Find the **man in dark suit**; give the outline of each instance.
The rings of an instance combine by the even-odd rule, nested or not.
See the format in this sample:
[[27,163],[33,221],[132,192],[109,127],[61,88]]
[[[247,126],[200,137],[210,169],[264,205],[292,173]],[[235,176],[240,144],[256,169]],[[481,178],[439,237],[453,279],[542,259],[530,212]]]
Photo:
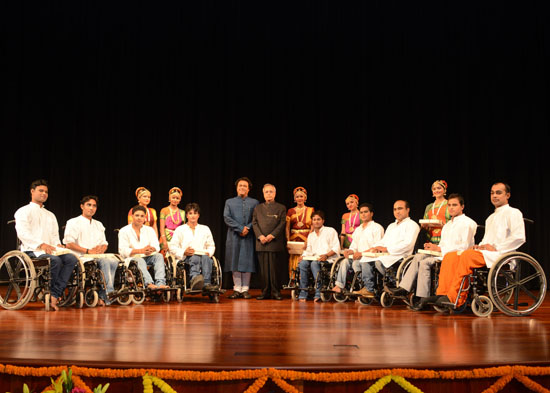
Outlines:
[[256,298],[260,300],[272,298],[278,300],[282,300],[279,287],[276,264],[277,262],[277,254],[285,250],[285,241],[286,207],[279,203],[275,202],[276,190],[272,184],[266,184],[263,188],[263,193],[265,202],[256,206],[253,213],[253,229],[256,239],[256,250],[259,262],[262,285],[262,294]]

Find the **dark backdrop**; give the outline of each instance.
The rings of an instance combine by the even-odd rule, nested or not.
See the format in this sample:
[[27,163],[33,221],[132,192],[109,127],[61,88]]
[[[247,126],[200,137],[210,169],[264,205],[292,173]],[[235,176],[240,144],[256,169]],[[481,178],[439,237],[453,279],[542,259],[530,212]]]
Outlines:
[[15,248],[15,230],[6,224],[18,207],[29,202],[29,182],[40,177],[50,181],[50,198],[46,206],[56,214],[60,225],[80,213],[78,200],[89,192],[101,197],[97,217],[106,226],[111,253],[117,251],[114,229],[125,225],[127,210],[135,204],[134,191],[140,185],[152,190],[152,206],[159,210],[167,204],[167,191],[177,185],[184,191],[182,206],[193,200],[202,207],[201,222],[211,226],[222,262],[226,230],[222,218],[224,201],[235,194],[233,182],[239,176],[249,176],[255,184],[250,195],[261,200],[261,185],[267,181],[277,185],[279,202],[292,206],[292,189],[300,184],[309,190],[308,204],[326,211],[327,225],[339,228],[345,197],[352,192],[375,205],[375,219],[386,227],[392,220],[392,202],[398,198],[410,200],[412,218],[419,219],[430,200],[432,180],[443,178],[449,183],[449,192],[460,192],[466,197],[466,212],[481,225],[492,210],[488,192],[493,181],[503,180],[512,184],[512,204],[536,222],[529,230],[525,251],[537,257],[548,273],[549,253],[547,160],[550,40],[547,1],[474,1],[295,1],[291,2],[237,1],[24,1],[2,3],[0,14],[2,49],[2,138],[0,252]]

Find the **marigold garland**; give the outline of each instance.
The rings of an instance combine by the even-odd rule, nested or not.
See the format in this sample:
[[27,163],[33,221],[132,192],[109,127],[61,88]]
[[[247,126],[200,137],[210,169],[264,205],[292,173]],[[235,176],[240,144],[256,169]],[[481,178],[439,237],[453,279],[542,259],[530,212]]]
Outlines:
[[[334,373],[326,372],[315,373],[290,370],[264,369],[225,371],[189,371],[158,369],[102,369],[71,366],[73,384],[89,393],[93,393],[80,377],[101,378],[143,378],[144,392],[152,393],[154,384],[165,393],[176,393],[164,380],[194,381],[199,382],[246,380],[255,381],[246,389],[245,393],[256,393],[270,379],[286,393],[296,393],[300,391],[286,381],[307,381],[333,383],[367,381],[376,381],[365,393],[376,393],[392,380],[410,393],[421,393],[421,391],[405,379],[467,379],[498,378],[484,393],[497,393],[514,378],[535,393],[550,393],[550,390],[532,380],[527,376],[550,376],[550,367],[512,366],[489,367],[484,369],[438,371],[434,370],[390,369]],[[44,377],[54,377],[69,369],[67,366],[37,367],[24,367],[0,364],[0,373],[19,376]],[[46,390],[53,388],[49,386]]]

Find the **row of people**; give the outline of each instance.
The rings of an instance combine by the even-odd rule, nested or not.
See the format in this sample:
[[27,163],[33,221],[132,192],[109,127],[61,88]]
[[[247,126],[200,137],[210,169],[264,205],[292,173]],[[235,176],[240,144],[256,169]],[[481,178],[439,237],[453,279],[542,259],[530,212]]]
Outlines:
[[[258,254],[263,291],[259,297],[281,299],[276,270],[276,253],[284,250],[284,232],[290,241],[292,215],[304,226],[311,220],[311,227],[304,242],[305,251],[296,257],[302,280],[306,280],[308,268],[318,272],[318,263],[324,260],[334,260],[340,253],[343,243],[339,243],[335,230],[324,226],[324,213],[307,211],[304,204],[307,194],[304,188],[296,188],[295,193],[298,208],[291,212],[275,201],[276,189],[272,184],[266,184],[263,189],[265,202],[261,204],[248,196],[251,186],[250,179],[242,178],[236,181],[237,196],[226,201],[224,212],[224,219],[228,227],[225,270],[233,273],[234,291],[230,298],[248,298],[250,274],[254,272],[254,251]],[[486,259],[518,247],[525,241],[521,211],[512,208],[513,214],[496,216],[505,218],[497,220],[491,216],[489,222],[493,223],[476,253],[465,253],[468,259],[459,254],[472,246],[476,223],[463,215],[464,200],[458,195],[453,195],[448,201],[440,196],[445,194],[447,184],[438,180],[432,187],[436,201],[426,208],[425,218],[436,219],[445,203],[444,215],[452,219],[440,231],[430,234],[432,242],[425,243],[425,250],[441,251],[443,260],[454,261],[443,264],[438,294],[451,302],[456,295],[456,265],[488,264]],[[394,205],[395,222],[385,230],[373,220],[374,209],[368,204],[359,205],[360,225],[354,228],[349,248],[342,251],[346,259],[333,291],[341,292],[345,282],[346,263],[351,263],[354,271],[361,271],[364,287],[357,293],[362,296],[373,296],[372,280],[375,268],[381,272],[413,251],[414,244],[420,228],[409,217],[410,209],[406,201],[396,201]],[[55,216],[43,207],[48,195],[47,181],[39,180],[31,184],[31,203],[19,209],[15,214],[17,231],[22,250],[35,258],[44,254],[51,258],[51,276],[52,308],[57,310],[57,302],[78,260],[71,254],[54,255],[57,248],[62,248]],[[132,209],[130,223],[119,231],[119,252],[121,256],[135,258],[143,274],[146,286],[151,289],[165,288],[164,265],[157,234],[144,223],[149,219],[146,207],[138,205]],[[171,236],[173,252],[180,259],[188,258],[192,266],[190,278],[201,275],[208,287],[215,245],[209,228],[198,224],[200,209],[197,204],[189,204],[184,214],[190,222],[176,227]],[[107,247],[103,225],[92,218],[97,209],[98,197],[88,196],[81,201],[82,215],[68,221],[63,243],[77,255],[90,254],[104,254]],[[423,254],[418,254],[408,274],[394,293],[410,291],[418,275],[437,260]],[[491,190],[491,200],[496,208],[508,206],[509,186],[497,182]],[[100,258],[99,263],[107,282],[106,292],[113,291],[112,281],[119,260]],[[428,300],[424,278],[416,294]],[[362,256],[366,252],[382,253],[387,255],[369,257]],[[146,269],[151,264],[154,269],[155,283]],[[503,230],[512,222],[508,215],[514,216],[514,228]],[[108,301],[104,291],[100,295],[104,303]],[[512,245],[494,243],[507,240]],[[305,301],[305,293],[300,293],[300,299]],[[297,232],[303,240],[305,232]],[[181,191],[173,190],[181,198]],[[358,203],[357,196],[350,197]],[[200,249],[200,253],[195,253],[194,248]]]

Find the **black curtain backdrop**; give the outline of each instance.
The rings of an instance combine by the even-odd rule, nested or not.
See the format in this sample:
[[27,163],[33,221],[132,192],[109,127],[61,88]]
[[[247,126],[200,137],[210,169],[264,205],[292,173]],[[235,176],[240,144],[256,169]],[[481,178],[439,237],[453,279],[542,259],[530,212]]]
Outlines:
[[255,184],[250,195],[262,200],[261,187],[266,181],[277,185],[277,199],[288,207],[293,204],[292,189],[300,184],[309,190],[308,204],[326,211],[326,225],[339,228],[347,194],[355,193],[375,206],[375,219],[385,227],[393,220],[392,205],[396,198],[409,200],[413,219],[420,219],[426,205],[432,201],[430,186],[435,179],[446,179],[450,191],[464,194],[467,214],[481,225],[493,209],[488,195],[492,183],[500,179],[512,185],[511,203],[536,223],[528,227],[528,242],[523,248],[549,270],[549,223],[547,168],[550,32],[547,1],[349,1],[308,0],[289,2],[235,1],[75,1],[5,1],[0,7],[2,82],[2,131],[0,253],[14,249],[16,241],[13,225],[7,225],[17,208],[29,202],[29,182],[40,177],[50,180],[50,196],[47,207],[57,215],[60,226],[80,213],[79,200],[85,194],[96,194],[101,198],[96,218],[105,224],[111,252],[116,252],[116,229],[125,225],[128,209],[135,204],[134,189],[144,185],[152,191],[152,206],[158,211],[167,204],[167,190],[176,185],[184,191],[181,207],[191,201],[201,204],[201,222],[211,227],[217,246],[216,255],[223,264],[226,229],[222,217],[224,200],[235,195],[234,179],[248,175]]

